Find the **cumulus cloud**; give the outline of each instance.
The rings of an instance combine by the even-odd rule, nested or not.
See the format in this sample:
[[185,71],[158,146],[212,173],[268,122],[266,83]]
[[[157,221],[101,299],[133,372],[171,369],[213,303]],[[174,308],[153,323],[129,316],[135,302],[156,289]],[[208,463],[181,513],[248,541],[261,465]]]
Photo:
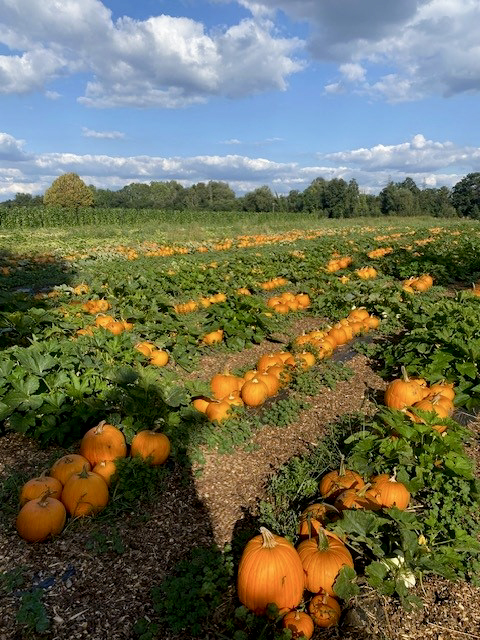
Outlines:
[[479,169],[480,163],[480,148],[470,147],[458,147],[449,141],[441,142],[428,140],[421,134],[417,134],[409,141],[393,145],[379,144],[369,148],[363,148],[326,154],[325,158],[334,163],[340,162],[355,166],[361,166],[363,171],[370,172],[375,172],[381,169],[387,169],[391,171],[403,171],[409,174],[422,173],[436,171],[446,167],[458,166],[468,172]]
[[120,106],[176,108],[205,101],[213,95],[237,97],[273,89],[285,90],[288,76],[303,69],[303,64],[293,56],[304,44],[298,39],[279,37],[273,23],[266,18],[246,19],[233,26],[218,28],[210,33],[206,32],[203,24],[188,18],[157,15],[142,21],[125,16],[113,22],[110,11],[98,0],[46,0],[40,3],[35,0],[0,0],[0,42],[13,50],[23,51],[22,55],[5,55],[0,58],[0,87],[5,94],[40,90],[59,75],[81,72],[91,76],[79,101],[90,107],[116,107]]
[[[480,88],[480,49],[477,26],[480,22],[480,3],[476,0],[403,0],[399,2],[386,2],[382,0],[324,0],[315,3],[310,0],[264,0],[257,2],[243,0],[242,4],[257,14],[262,7],[272,15],[273,10],[281,9],[293,19],[307,22],[310,26],[309,49],[313,57],[338,64],[339,78],[332,78],[325,88],[326,93],[353,91],[395,102],[418,99],[433,94],[448,96],[466,92],[478,92]],[[345,65],[361,65],[365,70],[364,74],[350,73],[354,68]]]
[[24,140],[19,140],[8,134],[0,132],[0,161],[14,162],[26,160],[28,156],[23,149],[25,142]]
[[460,147],[448,141],[431,141],[419,132],[408,141],[390,145],[385,144],[318,155],[318,164],[302,165],[297,162],[275,162],[268,158],[236,154],[183,156],[127,156],[100,154],[80,154],[64,152],[32,154],[24,152],[25,143],[6,133],[0,133],[0,200],[12,197],[18,192],[43,193],[58,175],[74,171],[88,184],[111,189],[117,189],[132,182],[175,180],[186,186],[202,181],[219,180],[228,182],[239,194],[268,183],[277,193],[287,193],[291,189],[303,190],[318,176],[328,179],[342,178],[348,181],[354,178],[362,190],[369,193],[378,193],[390,180],[401,181],[410,175],[419,186],[452,186],[468,173],[480,170],[480,147]]
[[90,129],[86,127],[82,127],[82,135],[85,137],[89,137],[99,139],[121,139],[125,138],[125,134],[121,132],[117,131],[97,131]]

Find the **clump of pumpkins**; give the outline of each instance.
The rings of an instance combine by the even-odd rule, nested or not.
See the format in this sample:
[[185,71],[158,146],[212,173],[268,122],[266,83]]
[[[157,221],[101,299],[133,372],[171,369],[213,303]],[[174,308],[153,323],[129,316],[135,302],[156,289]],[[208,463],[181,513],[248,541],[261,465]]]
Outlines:
[[383,248],[379,248],[372,250],[367,254],[369,258],[373,259],[387,255],[393,252],[393,248],[391,247],[385,247]]
[[[50,471],[28,481],[23,485],[20,495],[20,509],[16,521],[17,530],[21,537],[30,542],[39,542],[62,531],[68,514],[73,517],[82,517],[97,513],[107,505],[109,498],[109,485],[116,471],[115,459],[127,457],[127,445],[123,432],[102,420],[98,425],[87,431],[81,441],[79,454],[68,454],[58,459],[51,467]],[[170,453],[170,441],[165,434],[149,430],[139,431],[133,438],[130,448],[130,456],[139,456],[153,465],[164,464]]]
[[289,385],[294,368],[308,369],[313,366],[317,360],[330,356],[337,347],[345,344],[358,334],[379,326],[379,318],[370,315],[366,309],[361,308],[352,310],[347,318],[343,319],[333,327],[315,330],[307,334],[303,334],[294,341],[296,348],[308,345],[315,349],[315,354],[305,349],[299,352],[281,351],[262,355],[257,362],[256,369],[249,370],[242,377],[231,374],[228,370],[214,375],[210,382],[211,396],[198,396],[193,401],[193,407],[205,415],[212,422],[221,422],[227,419],[235,406],[259,407],[268,399],[276,395],[281,388]]
[[411,277],[407,279],[402,282],[402,286],[403,290],[409,293],[420,292],[424,292],[428,290],[433,284],[433,278],[429,274],[425,274],[418,277]]
[[376,278],[378,274],[376,269],[373,267],[362,267],[364,268],[360,268],[355,271],[356,275],[361,279],[371,279]]
[[327,273],[333,273],[337,271],[341,270],[349,266],[353,262],[353,258],[349,256],[342,257],[335,257],[330,260],[327,264],[325,270],[326,268]]
[[[371,478],[367,485],[359,474],[345,468],[343,458],[339,469],[329,472],[320,481],[319,492],[323,501],[311,505],[301,514],[298,527],[299,543],[296,548],[285,538],[273,534],[262,526],[259,535],[250,540],[243,551],[238,570],[237,591],[239,599],[246,607],[258,615],[265,614],[270,604],[275,604],[283,616],[282,625],[292,632],[292,638],[311,639],[315,626],[326,628],[335,626],[340,619],[341,608],[333,589],[336,578],[343,567],[354,567],[353,558],[343,540],[325,527],[329,513],[334,513],[334,518],[339,518],[345,509],[366,509],[377,510],[394,506],[403,510],[407,508],[411,497],[408,489],[393,476],[382,474]],[[305,590],[309,593],[308,612],[297,609],[304,599]]]
[[267,306],[275,311],[275,312],[283,314],[292,311],[299,311],[307,309],[311,305],[310,297],[305,293],[295,294],[291,292],[285,292],[280,295],[271,297],[267,301]]
[[454,410],[455,391],[452,384],[444,381],[428,386],[426,380],[419,378],[410,378],[402,366],[402,377],[394,380],[388,385],[384,396],[384,400],[387,407],[400,410],[406,414],[414,423],[424,423],[423,419],[416,413],[417,409],[429,412],[434,412],[438,418],[440,424],[436,424],[431,427],[440,433],[446,432],[447,426],[441,423],[442,418],[450,417]]

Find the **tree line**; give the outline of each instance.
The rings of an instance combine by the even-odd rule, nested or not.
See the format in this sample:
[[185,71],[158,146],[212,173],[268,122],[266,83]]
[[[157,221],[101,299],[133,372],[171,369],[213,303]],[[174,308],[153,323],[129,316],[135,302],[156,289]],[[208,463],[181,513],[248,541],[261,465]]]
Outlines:
[[17,193],[14,199],[0,203],[0,207],[18,207],[61,206],[68,208],[93,207],[97,208],[156,209],[170,211],[222,211],[315,213],[326,218],[337,218],[391,215],[405,216],[428,215],[438,217],[460,216],[480,219],[480,173],[469,173],[451,189],[445,186],[438,188],[419,188],[411,177],[399,182],[390,181],[377,195],[361,193],[357,182],[353,179],[348,182],[341,178],[327,180],[318,176],[304,191],[292,190],[286,195],[278,195],[265,185],[238,197],[227,183],[219,181],[200,182],[186,188],[176,181],[153,181],[148,184],[133,182],[118,190],[101,189],[91,185],[87,186],[76,173],[66,173],[56,179],[43,196]]

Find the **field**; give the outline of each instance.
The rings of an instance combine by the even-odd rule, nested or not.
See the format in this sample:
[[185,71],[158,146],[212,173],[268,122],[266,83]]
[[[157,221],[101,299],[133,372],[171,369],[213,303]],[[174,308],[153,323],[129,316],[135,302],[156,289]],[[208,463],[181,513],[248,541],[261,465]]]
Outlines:
[[[354,564],[333,573],[332,590],[342,611],[338,626],[315,629],[313,638],[379,640],[480,638],[480,517],[478,485],[480,452],[480,222],[455,219],[403,218],[324,221],[313,217],[208,214],[201,220],[182,217],[100,226],[0,229],[0,569],[0,639],[47,638],[143,639],[290,640],[275,606],[258,617],[239,601],[236,586],[238,564],[246,543],[263,527],[298,544],[302,537],[313,537],[319,522],[346,544]],[[22,485],[50,468],[62,456],[79,453],[84,434],[103,421],[120,429],[129,447],[137,433],[148,429],[167,435],[170,449],[160,465],[130,455],[117,459],[110,480],[108,504],[87,517],[69,515],[61,531],[41,542],[26,542],[15,527]],[[319,481],[343,462],[368,485],[361,494],[319,496]],[[423,396],[387,408],[385,390],[406,372]],[[374,475],[385,474],[408,493],[407,505],[382,503]],[[244,405],[231,390],[249,377],[262,380],[269,397],[241,388]],[[329,505],[301,522],[309,531],[299,529],[301,513],[314,502]],[[301,601],[307,610],[317,589],[310,584]],[[336,617],[327,606],[322,621]],[[272,364],[277,375],[261,373]],[[229,402],[210,402],[214,395]]]

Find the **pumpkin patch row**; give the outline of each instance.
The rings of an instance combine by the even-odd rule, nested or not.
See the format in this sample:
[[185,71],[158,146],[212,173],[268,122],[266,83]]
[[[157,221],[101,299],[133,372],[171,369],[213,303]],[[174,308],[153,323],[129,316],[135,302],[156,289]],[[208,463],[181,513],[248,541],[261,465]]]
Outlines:
[[[28,481],[22,487],[19,500],[21,508],[17,516],[16,525],[19,535],[29,542],[40,542],[52,535],[58,535],[63,529],[68,514],[73,517],[82,517],[100,512],[109,502],[109,486],[116,471],[115,460],[127,457],[127,444],[123,433],[116,427],[101,421],[98,425],[86,432],[81,441],[79,454],[68,454],[56,460],[49,472]],[[160,465],[166,461],[170,453],[170,442],[166,434],[145,430],[137,433],[132,440],[130,451],[131,457],[139,456],[152,465]]]
[[234,406],[259,407],[268,399],[276,395],[281,388],[289,385],[294,369],[306,370],[313,366],[317,360],[330,356],[336,347],[345,344],[357,334],[379,326],[379,319],[370,315],[366,309],[354,309],[348,316],[329,329],[321,330],[314,330],[308,334],[303,334],[295,339],[294,344],[297,348],[308,345],[316,352],[305,350],[298,352],[282,351],[262,355],[257,362],[256,368],[246,372],[243,377],[235,376],[226,371],[213,376],[210,383],[211,397],[200,396],[194,399],[192,404],[195,409],[205,414],[208,420],[221,422],[229,417]]

